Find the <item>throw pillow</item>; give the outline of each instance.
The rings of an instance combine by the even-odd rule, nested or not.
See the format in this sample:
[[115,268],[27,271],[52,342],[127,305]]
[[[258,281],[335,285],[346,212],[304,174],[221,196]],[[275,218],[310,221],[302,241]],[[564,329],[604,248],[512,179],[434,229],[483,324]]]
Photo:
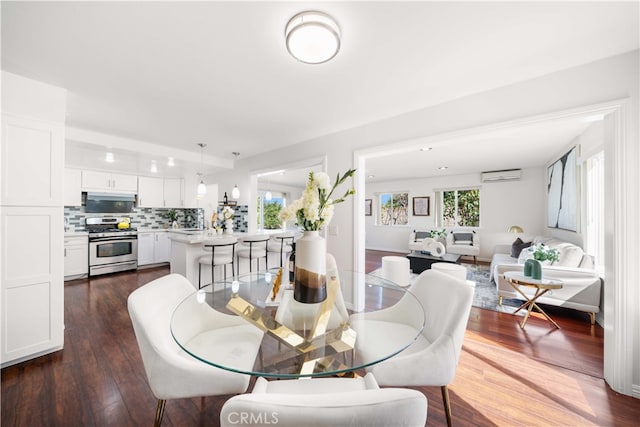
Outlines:
[[524,242],[519,238],[517,238],[513,243],[511,247],[511,257],[515,258],[519,257],[522,250],[531,246],[533,242]]

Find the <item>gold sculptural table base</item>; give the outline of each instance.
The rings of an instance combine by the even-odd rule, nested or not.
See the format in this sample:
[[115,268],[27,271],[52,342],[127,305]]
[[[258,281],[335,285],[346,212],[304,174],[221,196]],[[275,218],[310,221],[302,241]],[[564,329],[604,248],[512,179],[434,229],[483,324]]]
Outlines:
[[293,354],[282,354],[274,363],[281,363],[295,357],[304,356],[299,373],[303,375],[310,375],[316,372],[322,372],[328,370],[345,370],[349,368],[332,357],[334,354],[343,353],[353,350],[355,346],[356,332],[345,323],[340,327],[327,332],[327,327],[336,296],[340,286],[337,277],[330,277],[327,284],[327,298],[321,303],[313,326],[305,336],[277,322],[270,313],[261,308],[257,307],[235,294],[227,304],[228,309],[276,339],[293,350]]
[[[531,313],[534,308],[546,318],[551,323],[560,330],[560,326],[545,312],[535,303],[541,296],[554,289],[558,289],[562,288],[562,282],[555,280],[536,280],[513,272],[509,272],[504,275],[505,280],[525,299],[525,302],[514,311],[514,314],[523,309],[527,310],[520,326],[523,330]],[[523,292],[520,288],[520,286],[534,287],[536,290],[534,296],[530,297]]]

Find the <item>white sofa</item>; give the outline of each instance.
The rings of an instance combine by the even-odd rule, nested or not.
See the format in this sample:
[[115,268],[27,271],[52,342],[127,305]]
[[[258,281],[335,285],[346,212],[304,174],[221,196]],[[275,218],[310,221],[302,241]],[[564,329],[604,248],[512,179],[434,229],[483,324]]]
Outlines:
[[[533,250],[533,245],[542,243],[559,251],[559,260],[551,264],[547,261],[543,262],[542,277],[560,279],[563,283],[562,289],[552,291],[539,298],[538,302],[545,304],[569,308],[589,313],[593,325],[595,321],[595,314],[600,311],[601,290],[602,282],[598,272],[594,268],[593,256],[587,254],[578,246],[551,237],[538,236],[533,239],[532,248],[523,249],[518,259],[511,257],[511,245],[500,245],[496,247],[490,269],[490,279],[496,283],[500,304],[503,298],[511,298],[522,299],[515,289],[504,279],[504,273],[510,271],[517,271],[522,272],[524,263],[528,258],[532,258]],[[535,288],[522,287],[521,290],[526,294],[532,296],[535,292]]]

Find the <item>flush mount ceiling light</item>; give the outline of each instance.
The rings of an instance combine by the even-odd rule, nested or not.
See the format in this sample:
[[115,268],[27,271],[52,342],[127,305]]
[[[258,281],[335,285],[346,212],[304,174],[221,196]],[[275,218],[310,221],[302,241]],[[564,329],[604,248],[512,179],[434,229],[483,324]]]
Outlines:
[[285,31],[286,47],[290,54],[295,58],[301,62],[311,64],[318,64],[326,62],[333,58],[339,51],[341,43],[341,39],[340,28],[332,17],[324,13],[316,11],[306,11],[298,14],[291,18],[287,24]]

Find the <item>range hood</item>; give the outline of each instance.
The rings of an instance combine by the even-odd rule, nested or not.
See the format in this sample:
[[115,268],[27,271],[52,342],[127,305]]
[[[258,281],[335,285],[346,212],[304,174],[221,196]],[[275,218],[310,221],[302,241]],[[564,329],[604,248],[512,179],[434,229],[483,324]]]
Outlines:
[[89,192],[88,191],[86,201],[86,213],[130,213],[133,209],[135,201],[135,195],[131,194],[103,193]]

